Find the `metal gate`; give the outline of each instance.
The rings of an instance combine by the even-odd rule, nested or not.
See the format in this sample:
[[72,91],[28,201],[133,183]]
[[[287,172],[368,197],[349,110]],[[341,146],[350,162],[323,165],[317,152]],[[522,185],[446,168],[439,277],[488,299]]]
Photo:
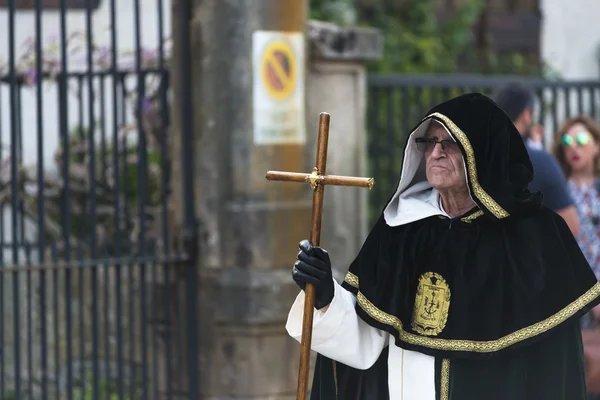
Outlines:
[[[0,302],[0,399],[199,399],[196,294],[196,238],[191,149],[192,121],[189,89],[172,94],[169,87],[171,1],[158,0],[0,0],[0,16],[5,34],[0,37]],[[186,225],[173,229],[176,209],[170,206],[172,193],[182,193],[183,205],[180,218]],[[182,132],[170,132],[171,96],[179,96],[180,109],[172,116],[181,120]],[[176,23],[189,23],[189,6],[180,4]],[[177,74],[185,79],[190,73],[188,60],[181,60]],[[176,178],[170,173],[173,163],[181,163],[184,175]],[[174,155],[172,135],[180,135],[181,152]],[[188,44],[188,37],[174,42]]]

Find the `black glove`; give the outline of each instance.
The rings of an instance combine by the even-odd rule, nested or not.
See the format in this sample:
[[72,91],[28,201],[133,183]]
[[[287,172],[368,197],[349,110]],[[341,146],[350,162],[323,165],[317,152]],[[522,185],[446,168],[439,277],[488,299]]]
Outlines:
[[300,252],[297,255],[297,261],[295,262],[292,275],[294,280],[302,290],[305,290],[306,283],[314,284],[316,289],[315,298],[315,308],[320,309],[330,304],[334,296],[334,284],[330,260],[327,251],[317,246],[313,246],[308,240],[304,240],[299,243]]

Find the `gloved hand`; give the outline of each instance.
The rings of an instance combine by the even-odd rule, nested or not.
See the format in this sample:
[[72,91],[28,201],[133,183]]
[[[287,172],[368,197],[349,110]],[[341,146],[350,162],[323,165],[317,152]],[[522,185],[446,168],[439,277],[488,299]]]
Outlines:
[[334,284],[330,260],[327,251],[317,246],[313,246],[308,240],[302,240],[299,244],[300,251],[297,255],[297,261],[295,262],[292,275],[294,280],[302,290],[305,290],[306,283],[315,284],[315,308],[320,309],[330,304],[334,296]]

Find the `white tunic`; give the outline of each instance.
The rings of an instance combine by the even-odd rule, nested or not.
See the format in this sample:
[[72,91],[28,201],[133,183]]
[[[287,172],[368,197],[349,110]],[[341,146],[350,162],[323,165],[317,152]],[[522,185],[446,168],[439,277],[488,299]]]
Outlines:
[[[393,337],[388,333],[370,326],[357,316],[355,309],[356,297],[335,282],[335,291],[334,298],[326,312],[315,311],[313,322],[313,330],[311,348],[320,354],[356,369],[368,369],[376,362],[385,346],[389,345],[388,368],[388,381],[390,400],[435,400],[436,391],[435,384],[435,359],[424,354],[399,348],[394,343]],[[301,342],[304,295],[303,290],[297,297],[290,311],[286,327],[290,336]]]

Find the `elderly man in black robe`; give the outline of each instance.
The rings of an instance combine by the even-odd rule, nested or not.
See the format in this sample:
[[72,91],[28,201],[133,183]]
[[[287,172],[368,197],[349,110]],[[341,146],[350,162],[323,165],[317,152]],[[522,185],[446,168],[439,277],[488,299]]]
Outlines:
[[[491,99],[475,92],[452,99],[433,108],[408,136],[398,186],[350,267],[342,285],[333,280],[328,252],[302,240],[292,276],[303,290],[307,282],[317,285],[312,347],[318,354],[311,396],[312,400],[582,400],[587,399],[581,336],[577,319],[600,301],[600,287],[563,218],[541,205],[541,194],[527,191],[533,172],[526,148],[511,120]],[[286,327],[290,335],[300,341],[304,292],[300,292],[290,311]]]

